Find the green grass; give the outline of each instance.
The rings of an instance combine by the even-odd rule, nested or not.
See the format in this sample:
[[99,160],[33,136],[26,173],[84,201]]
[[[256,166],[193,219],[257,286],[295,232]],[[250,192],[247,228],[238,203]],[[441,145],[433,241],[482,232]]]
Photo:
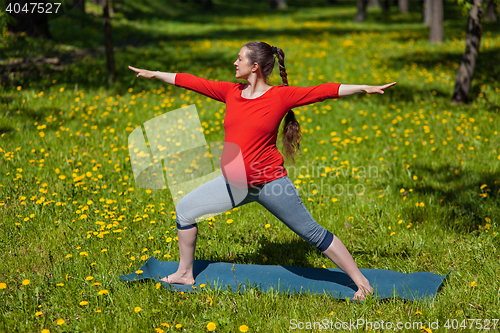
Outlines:
[[[170,331],[205,332],[208,322],[215,322],[217,331],[236,332],[245,324],[251,332],[291,331],[289,321],[354,320],[440,322],[440,333],[446,319],[499,319],[499,269],[500,115],[500,42],[498,25],[485,22],[479,60],[468,105],[450,104],[456,72],[465,46],[464,32],[466,18],[448,1],[445,17],[445,43],[431,46],[416,3],[408,15],[399,14],[394,7],[388,17],[371,8],[367,22],[354,24],[355,4],[341,2],[334,6],[319,1],[310,7],[303,1],[283,12],[270,12],[265,1],[248,5],[214,1],[217,9],[205,13],[193,3],[119,2],[113,24],[119,82],[108,86],[98,7],[89,8],[93,14],[85,20],[74,13],[49,22],[55,40],[48,41],[4,33],[1,61],[59,57],[60,64],[28,65],[25,70],[2,77],[0,91],[0,215],[0,332],[35,332],[140,331]],[[304,131],[301,155],[289,172],[311,214],[344,242],[361,268],[389,269],[404,272],[429,271],[441,274],[451,273],[435,299],[410,302],[397,299],[369,300],[361,304],[337,300],[323,295],[285,295],[254,290],[242,295],[207,288],[191,295],[158,289],[154,282],[127,284],[117,278],[138,268],[150,255],[163,260],[178,260],[174,207],[168,191],[149,191],[136,187],[128,158],[127,137],[134,128],[157,115],[194,103],[199,111],[208,142],[223,141],[222,122],[225,105],[157,81],[137,79],[127,65],[164,71],[187,72],[212,79],[234,80],[233,63],[242,43],[262,39],[285,50],[290,83],[302,86],[331,82],[376,84],[395,81],[399,83],[383,95],[347,97],[295,109]],[[238,263],[319,267],[336,267],[263,208],[253,203],[214,217],[213,228],[201,222],[196,258]],[[363,195],[347,195],[347,185],[362,190]],[[327,191],[337,184],[344,185],[344,193]],[[280,84],[276,72],[270,82]]]

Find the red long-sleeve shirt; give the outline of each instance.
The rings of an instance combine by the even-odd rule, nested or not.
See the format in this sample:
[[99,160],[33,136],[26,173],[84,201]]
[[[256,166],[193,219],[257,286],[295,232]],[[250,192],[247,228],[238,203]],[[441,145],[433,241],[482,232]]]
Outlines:
[[[274,86],[262,95],[254,99],[248,99],[240,96],[246,84],[221,81],[212,81],[197,77],[193,75],[184,73],[177,73],[175,79],[175,85],[194,91],[226,104],[226,113],[224,121],[225,138],[223,142],[230,142],[239,146],[244,162],[247,187],[263,184],[287,175],[287,170],[283,167],[284,160],[276,145],[279,126],[282,119],[290,109],[332,98],[338,98],[339,83],[327,83],[310,87]],[[228,154],[225,145],[223,150],[221,166],[224,162],[224,154],[232,156],[225,160],[231,161],[235,156],[234,151]]]

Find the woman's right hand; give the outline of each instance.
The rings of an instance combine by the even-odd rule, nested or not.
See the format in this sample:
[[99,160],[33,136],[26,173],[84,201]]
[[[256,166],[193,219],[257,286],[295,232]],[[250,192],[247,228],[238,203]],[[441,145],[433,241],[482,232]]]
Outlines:
[[131,66],[127,66],[130,67],[128,68],[138,73],[137,76],[138,77],[143,77],[149,79],[153,78],[155,77],[154,73],[155,73],[154,71],[150,71],[145,69],[141,69],[135,68]]

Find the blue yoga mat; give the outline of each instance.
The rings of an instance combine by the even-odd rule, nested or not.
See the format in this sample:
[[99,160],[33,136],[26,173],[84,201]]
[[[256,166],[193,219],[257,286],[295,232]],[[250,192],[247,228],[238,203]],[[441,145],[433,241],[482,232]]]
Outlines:
[[[280,293],[288,294],[299,293],[321,294],[325,293],[339,299],[352,298],[357,290],[357,285],[340,269],[294,267],[282,266],[234,264],[202,260],[194,260],[194,267],[195,287],[203,284],[213,288],[226,288],[230,287],[232,291],[244,292],[249,288],[258,288],[265,292],[271,289]],[[369,281],[374,290],[374,295],[379,299],[391,298],[395,297],[404,299],[413,300],[434,297],[448,274],[444,275],[439,275],[427,272],[403,273],[388,270],[374,269],[359,269]],[[152,279],[163,284],[163,286],[175,291],[193,292],[200,289],[189,285],[168,284],[159,280],[164,277],[175,272],[178,267],[178,262],[166,261],[159,261],[151,256],[139,270],[143,273],[137,274],[137,270],[130,274],[119,276],[123,281],[137,281],[147,279]]]

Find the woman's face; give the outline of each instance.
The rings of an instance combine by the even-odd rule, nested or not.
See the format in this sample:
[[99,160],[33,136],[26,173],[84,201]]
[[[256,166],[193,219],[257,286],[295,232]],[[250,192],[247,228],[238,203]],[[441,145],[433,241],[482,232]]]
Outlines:
[[254,67],[254,64],[250,62],[247,55],[249,51],[249,50],[246,46],[242,47],[238,55],[238,56],[237,60],[232,64],[234,64],[236,68],[236,72],[235,77],[238,79],[247,79],[252,72],[252,68]]

